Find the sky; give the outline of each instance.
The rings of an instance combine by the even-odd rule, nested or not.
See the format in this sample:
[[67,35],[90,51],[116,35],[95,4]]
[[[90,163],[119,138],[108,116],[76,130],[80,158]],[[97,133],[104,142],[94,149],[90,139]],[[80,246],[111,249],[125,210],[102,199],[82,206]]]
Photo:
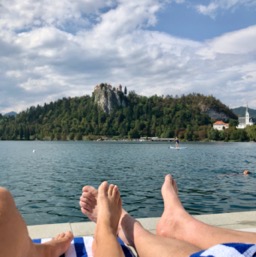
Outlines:
[[229,107],[233,108],[247,105],[256,110],[256,0],[78,0],[74,1],[62,0],[0,0],[0,113],[4,114],[11,111],[20,112],[32,106],[42,105],[66,97],[91,95],[96,85],[106,83],[116,86],[120,85],[143,96],[164,95],[180,96],[195,93],[214,96]]

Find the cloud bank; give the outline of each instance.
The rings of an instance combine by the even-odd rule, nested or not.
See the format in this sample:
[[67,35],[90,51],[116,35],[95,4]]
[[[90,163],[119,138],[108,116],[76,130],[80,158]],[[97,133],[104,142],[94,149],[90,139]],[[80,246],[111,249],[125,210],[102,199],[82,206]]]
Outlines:
[[[1,79],[0,94],[0,114],[13,110],[18,111],[24,110],[32,105],[43,104],[67,96],[76,96],[91,94],[95,85],[105,81],[115,86],[121,84],[141,95],[180,95],[194,92],[209,95],[213,95],[231,107],[245,105],[248,101],[249,107],[256,108],[255,92],[256,72],[256,25],[226,34],[220,36],[204,42],[199,42],[186,39],[173,37],[172,35],[154,30],[157,20],[157,13],[174,2],[183,5],[189,1],[147,0],[136,1],[116,0],[78,0],[74,2],[63,0],[41,0],[36,2],[32,0],[21,1],[17,0],[2,0],[0,4],[0,75]],[[219,9],[238,8],[243,2],[244,6],[255,6],[254,1],[219,1],[215,0],[206,6],[200,5],[194,5],[195,10],[205,15],[215,15]]]

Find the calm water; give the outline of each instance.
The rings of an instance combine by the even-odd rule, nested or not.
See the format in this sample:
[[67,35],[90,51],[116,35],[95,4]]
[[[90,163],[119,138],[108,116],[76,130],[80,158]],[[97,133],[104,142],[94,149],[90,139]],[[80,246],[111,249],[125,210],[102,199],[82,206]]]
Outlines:
[[[8,188],[13,194],[18,208],[29,225],[36,224],[71,222],[78,222],[87,220],[80,212],[78,201],[83,185],[88,184],[96,187],[104,180],[117,184],[120,188],[124,207],[135,217],[157,217],[161,215],[163,205],[160,190],[165,174],[170,173],[174,176],[177,182],[181,199],[186,209],[192,214],[198,214],[256,210],[256,193],[255,189],[256,179],[256,143],[204,143],[182,144],[188,148],[179,151],[170,149],[168,143],[132,143],[110,142],[12,142],[0,141],[0,185]],[[245,169],[249,169],[253,174],[244,177],[241,173]]]

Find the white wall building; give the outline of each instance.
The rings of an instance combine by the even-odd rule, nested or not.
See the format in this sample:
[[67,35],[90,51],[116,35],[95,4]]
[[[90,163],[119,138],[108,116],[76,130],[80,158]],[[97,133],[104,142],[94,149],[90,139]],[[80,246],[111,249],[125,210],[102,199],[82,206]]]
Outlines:
[[213,125],[213,129],[220,130],[226,129],[229,128],[229,124],[222,121],[216,121]]
[[247,127],[248,126],[254,125],[254,124],[251,120],[249,115],[248,106],[249,105],[247,105],[245,113],[245,117],[239,117],[238,122],[239,120],[239,123],[237,127],[235,128],[239,129],[243,129]]

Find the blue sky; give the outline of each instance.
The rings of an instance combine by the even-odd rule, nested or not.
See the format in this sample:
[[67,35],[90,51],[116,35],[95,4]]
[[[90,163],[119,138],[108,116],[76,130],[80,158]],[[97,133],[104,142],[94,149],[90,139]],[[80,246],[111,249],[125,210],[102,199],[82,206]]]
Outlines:
[[120,84],[141,95],[177,95],[195,93],[214,96],[231,108],[248,105],[256,110],[256,0],[250,0],[129,0],[78,0],[74,1],[60,0],[51,1],[45,0],[34,1],[2,0],[0,6],[0,113],[25,110],[31,106],[41,105],[65,97],[81,96],[86,94],[91,95],[95,86],[103,82],[116,86]]
[[[236,8],[228,10],[220,10],[214,14],[214,18],[209,15],[203,15],[199,13],[196,9],[195,5],[191,6],[189,3],[188,5],[173,3],[168,5],[161,11],[157,14],[158,22],[156,25],[155,29],[161,31],[165,32],[174,36],[184,38],[188,38],[193,40],[202,41],[213,38],[225,33],[234,31],[242,29],[252,25],[256,23],[256,12],[255,8],[249,8],[242,5]],[[197,4],[208,2],[206,1],[192,1],[199,3]]]

